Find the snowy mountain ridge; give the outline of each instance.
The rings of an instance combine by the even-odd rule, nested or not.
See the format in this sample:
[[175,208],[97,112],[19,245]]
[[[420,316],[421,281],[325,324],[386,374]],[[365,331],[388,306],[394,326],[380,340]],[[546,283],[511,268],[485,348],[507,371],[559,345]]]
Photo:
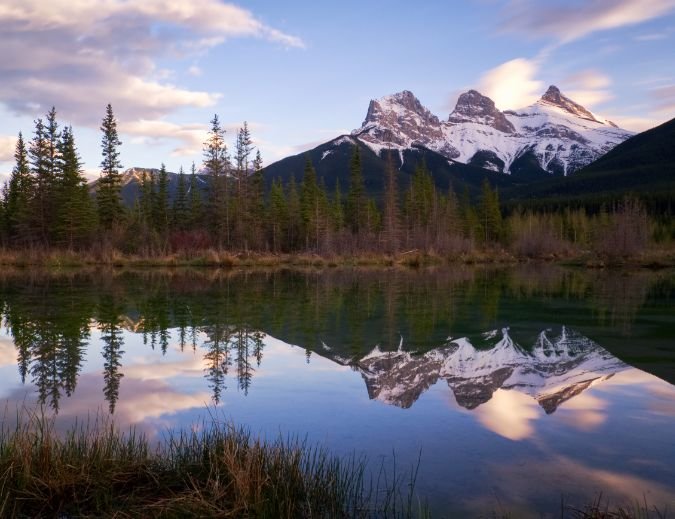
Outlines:
[[428,110],[409,90],[371,101],[364,121],[361,127],[353,131],[352,135],[379,155],[382,149],[402,150],[422,147],[439,153],[449,160],[481,167],[504,173],[518,174],[528,162],[534,160],[540,169],[551,174],[566,175],[592,162],[631,136],[632,132],[618,128],[614,123],[596,115],[564,95],[554,86],[550,86],[544,95],[534,104],[517,110],[500,111],[491,99],[472,89],[460,95],[455,108],[446,121],[442,121]]
[[449,338],[444,346],[419,355],[404,351],[384,352],[377,347],[361,359],[350,362],[345,359],[333,359],[341,363],[347,363],[360,372],[366,384],[370,398],[403,408],[409,408],[429,388],[441,380],[447,383],[459,405],[467,409],[473,409],[490,400],[497,389],[514,390],[533,397],[548,414],[554,412],[560,404],[579,394],[590,386],[601,382],[630,367],[591,340],[563,326],[558,335],[553,336],[550,330],[542,331],[531,349],[527,350],[515,343],[506,329],[485,333],[480,341],[492,346],[488,349],[477,349],[468,338]]

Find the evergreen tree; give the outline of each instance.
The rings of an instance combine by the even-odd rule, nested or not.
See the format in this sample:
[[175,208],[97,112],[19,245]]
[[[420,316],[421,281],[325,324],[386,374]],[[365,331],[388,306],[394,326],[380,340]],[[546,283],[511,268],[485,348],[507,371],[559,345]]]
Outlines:
[[471,240],[473,240],[478,236],[480,238],[481,228],[477,211],[471,203],[468,188],[465,187],[464,191],[463,191],[460,203],[460,209],[462,220],[464,235]]
[[275,252],[282,250],[288,222],[288,208],[281,180],[277,180],[272,183],[270,191],[269,212],[269,226],[271,235],[272,249]]
[[253,163],[253,172],[250,178],[249,211],[250,233],[256,245],[261,246],[265,217],[265,201],[264,184],[263,163],[261,155],[258,149]]
[[288,247],[291,251],[300,245],[299,241],[301,236],[303,222],[301,213],[302,209],[300,197],[296,181],[294,176],[291,176],[288,186],[287,206],[288,222]]
[[358,233],[365,228],[367,217],[367,200],[363,178],[360,151],[359,146],[355,145],[353,153],[350,162],[350,184],[347,199],[347,221],[353,233]]
[[502,220],[498,192],[492,189],[487,179],[484,179],[482,185],[479,206],[479,221],[481,228],[481,236],[485,243],[500,240],[502,231]]
[[146,171],[143,171],[142,176],[140,193],[139,198],[140,223],[145,233],[153,227],[153,190],[152,171],[149,175]]
[[14,155],[15,163],[7,187],[4,199],[6,232],[9,240],[19,243],[24,243],[30,239],[29,235],[31,218],[30,207],[33,185],[25,142],[21,133],[19,133]]
[[211,184],[209,204],[209,219],[212,225],[214,235],[219,247],[230,244],[230,214],[228,184],[227,176],[230,171],[230,163],[224,138],[225,130],[221,128],[218,116],[214,115],[207,140],[204,144],[204,166],[211,179]]
[[50,212],[53,181],[49,167],[49,147],[46,130],[42,119],[38,118],[35,122],[34,136],[28,150],[28,154],[33,180],[33,195],[31,199],[31,211],[32,217],[31,234],[33,239],[47,245],[49,237]]
[[82,163],[76,147],[72,127],[66,127],[62,132],[58,147],[57,177],[58,181],[55,194],[56,205],[57,209],[55,223],[57,240],[61,243],[66,244],[71,248],[86,239],[94,227],[94,213],[89,194],[86,179],[82,172]]
[[[58,130],[58,124],[56,118],[56,110],[53,106],[47,115],[45,128],[46,146],[46,162],[47,176],[51,183],[54,183],[58,174],[59,162],[61,136]],[[72,127],[71,129],[71,136],[72,134]]]
[[176,192],[173,203],[173,224],[174,228],[182,230],[186,228],[189,223],[189,211],[187,193],[187,186],[183,167],[181,166],[179,171]]
[[384,204],[383,227],[383,234],[385,250],[390,253],[394,252],[399,248],[400,232],[400,222],[399,199],[398,187],[396,171],[394,166],[391,149],[387,154],[385,169],[385,183]]
[[335,230],[339,232],[344,228],[345,222],[344,206],[343,205],[341,187],[339,177],[336,181],[335,190],[333,200],[333,226]]
[[320,189],[317,180],[316,172],[309,156],[307,156],[306,161],[300,196],[301,213],[306,247],[309,248],[310,241],[314,242],[314,246],[318,249],[319,245],[319,236],[322,229],[322,216],[323,218]]
[[162,237],[166,237],[168,231],[169,221],[169,195],[168,191],[169,187],[169,180],[167,171],[164,163],[162,163],[160,169],[158,177],[158,184],[157,193],[155,199],[155,229],[159,232]]
[[122,167],[119,157],[119,148],[122,144],[118,137],[117,124],[111,105],[109,103],[106,108],[106,114],[101,124],[102,138],[101,146],[102,150],[101,175],[99,181],[97,196],[99,222],[103,228],[109,230],[123,218],[124,212],[120,194],[121,184],[120,168]]
[[203,211],[201,195],[201,191],[198,182],[195,163],[193,162],[191,166],[191,170],[189,184],[189,198],[188,202],[189,212],[189,225],[191,229],[195,229],[202,225]]
[[366,225],[365,227],[368,233],[372,234],[380,230],[381,226],[381,214],[374,199],[368,197],[366,208]]

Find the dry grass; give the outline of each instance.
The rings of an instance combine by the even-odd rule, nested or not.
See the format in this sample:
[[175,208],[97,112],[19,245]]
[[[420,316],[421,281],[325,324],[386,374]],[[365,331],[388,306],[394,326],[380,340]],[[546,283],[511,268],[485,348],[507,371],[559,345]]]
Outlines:
[[553,262],[590,267],[619,266],[658,268],[675,267],[675,252],[672,248],[666,247],[648,249],[631,257],[616,258],[610,261],[607,257],[585,250],[558,250],[554,253],[539,249],[535,252],[528,246],[524,246],[512,252],[503,248],[477,249],[451,255],[444,255],[431,251],[413,250],[391,254],[367,252],[351,255],[326,254],[322,255],[311,253],[281,254],[221,251],[215,249],[160,255],[140,255],[124,254],[115,249],[103,249],[91,251],[45,250],[38,249],[6,250],[0,249],[0,266],[10,266],[22,268],[35,266],[54,268],[76,268],[90,266],[128,267],[204,267],[228,269],[254,267],[301,267],[328,268],[342,266],[386,267],[397,266],[408,268],[454,264],[511,264],[534,261]]
[[111,423],[98,422],[91,426],[76,427],[64,435],[57,434],[51,421],[33,414],[28,420],[17,420],[20,425],[10,431],[5,427],[0,435],[0,517],[206,517],[271,518],[408,517],[423,513],[413,509],[413,500],[399,490],[406,486],[400,478],[389,479],[386,488],[366,480],[363,460],[335,458],[302,442],[287,440],[265,443],[251,437],[247,431],[214,421],[188,431],[168,432],[164,441],[153,448],[149,440],[133,431],[122,433]]

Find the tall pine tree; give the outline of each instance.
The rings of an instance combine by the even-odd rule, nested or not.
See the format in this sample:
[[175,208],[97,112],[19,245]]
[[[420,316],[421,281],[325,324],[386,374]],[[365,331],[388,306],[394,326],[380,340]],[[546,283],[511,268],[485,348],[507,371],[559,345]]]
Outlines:
[[350,169],[350,183],[347,198],[347,221],[353,233],[358,233],[365,230],[368,210],[368,205],[363,177],[361,159],[359,146],[355,144],[349,167]]
[[208,210],[214,236],[219,248],[230,245],[230,211],[228,181],[227,177],[230,172],[230,161],[227,152],[227,147],[224,141],[225,130],[221,127],[219,119],[216,113],[211,121],[211,128],[204,146],[204,166],[209,175],[211,180],[209,204]]
[[101,174],[98,187],[97,196],[99,223],[104,229],[108,230],[121,221],[124,215],[124,209],[120,195],[121,185],[120,171],[121,167],[119,148],[122,144],[118,137],[117,124],[111,105],[107,104],[106,113],[101,124],[102,138],[101,146],[102,150]]
[[82,172],[82,163],[76,147],[72,127],[66,127],[62,132],[58,145],[59,159],[57,163],[57,186],[55,192],[56,207],[57,207],[55,220],[56,236],[59,243],[68,245],[71,249],[76,245],[81,244],[89,236],[95,225],[95,217],[85,178]]
[[33,188],[33,178],[31,177],[27,151],[23,135],[19,133],[14,155],[15,163],[7,188],[5,198],[5,223],[8,239],[13,242],[26,244],[30,239],[31,209],[30,205]]

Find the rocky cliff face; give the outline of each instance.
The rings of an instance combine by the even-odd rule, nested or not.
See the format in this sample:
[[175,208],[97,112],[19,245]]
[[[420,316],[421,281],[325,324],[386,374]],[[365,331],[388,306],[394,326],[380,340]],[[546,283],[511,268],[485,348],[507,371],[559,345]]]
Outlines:
[[428,110],[411,92],[407,91],[371,101],[366,118],[361,127],[351,133],[378,154],[384,149],[409,149],[415,147],[424,147],[442,154],[450,160],[482,167],[501,172],[518,174],[522,169],[522,163],[535,164],[539,171],[562,175],[567,175],[588,164],[631,136],[631,132],[617,128],[615,124],[594,114],[561,93],[557,87],[551,86],[535,104],[518,110],[500,111],[491,99],[474,90],[463,93],[446,121],[442,121]]
[[453,124],[470,123],[482,124],[504,133],[515,134],[515,129],[513,125],[502,112],[497,109],[494,102],[490,98],[485,96],[474,90],[471,90],[460,95],[455,108],[448,118],[448,122]]

